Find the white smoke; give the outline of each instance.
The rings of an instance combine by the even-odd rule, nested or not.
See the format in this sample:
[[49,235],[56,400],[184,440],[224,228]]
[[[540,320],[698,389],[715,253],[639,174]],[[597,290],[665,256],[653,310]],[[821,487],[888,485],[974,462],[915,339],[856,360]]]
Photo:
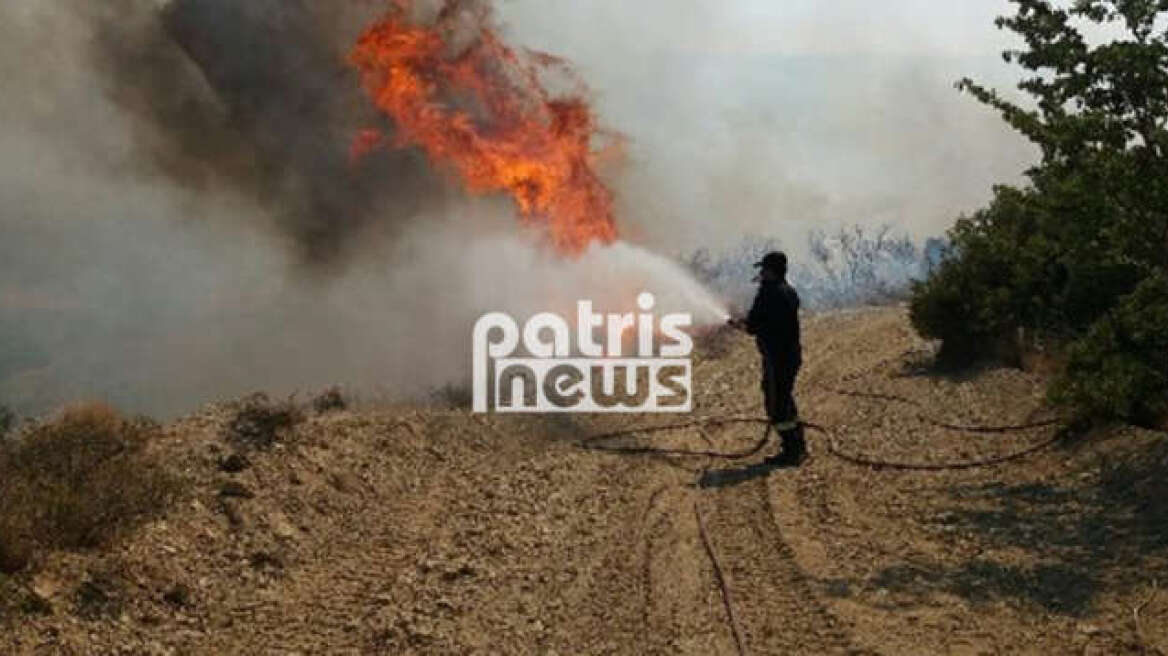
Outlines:
[[[470,326],[484,312],[570,311],[578,299],[627,310],[642,290],[656,294],[660,312],[689,311],[700,323],[722,321],[724,305],[663,256],[763,235],[798,244],[808,226],[871,219],[930,235],[987,198],[990,184],[1017,176],[1031,152],[991,114],[951,89],[954,78],[1001,73],[991,54],[933,53],[927,26],[906,23],[893,41],[924,44],[909,53],[874,55],[772,50],[750,25],[753,14],[779,22],[790,7],[763,1],[546,3],[529,0],[500,5],[507,35],[516,45],[546,49],[578,61],[581,76],[593,87],[602,124],[629,137],[628,163],[605,173],[617,192],[624,242],[564,261],[542,247],[537,236],[519,229],[508,201],[465,198],[415,154],[389,155],[378,171],[352,180],[337,173],[349,135],[371,113],[356,100],[321,106],[322,92],[347,87],[342,60],[347,40],[385,7],[379,2],[185,0],[167,10],[189,37],[220,8],[263,27],[263,53],[246,47],[218,61],[218,76],[206,76],[161,30],[160,2],[145,0],[92,4],[66,0],[13,0],[0,7],[0,158],[0,402],[30,413],[81,397],[105,398],[130,411],[171,414],[256,389],[279,393],[343,384],[397,398],[464,377],[470,363]],[[192,44],[201,53],[255,41],[237,20]],[[992,28],[934,8],[927,13],[948,31],[994,33]],[[825,22],[804,30],[804,43],[829,42],[840,22],[796,5]],[[298,65],[313,52],[326,62],[301,84]],[[330,261],[324,271],[305,270],[305,255]],[[361,186],[369,202],[351,203],[352,185]]]

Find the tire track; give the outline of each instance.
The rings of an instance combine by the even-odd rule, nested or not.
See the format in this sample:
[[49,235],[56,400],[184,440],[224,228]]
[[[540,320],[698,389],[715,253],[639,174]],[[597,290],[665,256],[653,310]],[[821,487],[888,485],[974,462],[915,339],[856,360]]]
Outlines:
[[654,532],[665,526],[668,521],[668,515],[663,514],[650,526],[648,522],[662,496],[671,488],[667,485],[661,485],[651,495],[641,522],[643,547],[642,554],[641,583],[642,605],[642,618],[644,626],[647,631],[652,628],[651,617],[653,598],[652,570],[653,556]]
[[838,627],[836,619],[827,611],[811,588],[776,525],[766,483],[762,480],[734,488],[713,491],[710,495],[714,511],[706,513],[706,521],[717,540],[720,558],[727,577],[727,586],[733,590],[733,612],[741,626],[744,653],[767,654],[807,653],[824,654],[846,654],[854,652],[849,636]]
[[642,558],[643,591],[643,625],[646,637],[635,653],[682,654],[698,655],[732,653],[734,648],[731,636],[726,627],[716,580],[712,575],[707,557],[702,548],[699,530],[692,513],[695,495],[679,481],[665,486],[657,499],[652,520],[646,527]]

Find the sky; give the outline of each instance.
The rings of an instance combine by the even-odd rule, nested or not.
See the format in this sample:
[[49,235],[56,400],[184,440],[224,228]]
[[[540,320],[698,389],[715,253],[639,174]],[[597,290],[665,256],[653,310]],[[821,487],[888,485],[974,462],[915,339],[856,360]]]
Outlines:
[[802,54],[862,54],[995,55],[1012,41],[993,27],[994,17],[1008,12],[1011,6],[1004,0],[885,0],[879,3],[862,0],[728,0],[724,1],[696,0],[592,0],[585,2],[549,2],[545,0],[512,0],[501,5],[500,15],[518,32],[540,42],[536,47],[563,52],[569,56],[593,52],[598,41],[620,49],[675,52],[797,55]]

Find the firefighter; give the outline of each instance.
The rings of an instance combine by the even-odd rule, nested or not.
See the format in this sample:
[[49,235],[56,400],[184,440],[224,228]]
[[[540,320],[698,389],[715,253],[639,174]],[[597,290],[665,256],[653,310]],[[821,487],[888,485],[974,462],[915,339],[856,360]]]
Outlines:
[[759,289],[746,320],[732,320],[732,324],[754,335],[762,359],[762,386],[768,418],[782,440],[782,452],[764,461],[767,466],[798,468],[807,457],[804,430],[794,397],[794,386],[802,361],[799,319],[800,300],[796,292],[787,282],[788,259],[783,252],[769,252],[755,266],[761,270],[758,277]]

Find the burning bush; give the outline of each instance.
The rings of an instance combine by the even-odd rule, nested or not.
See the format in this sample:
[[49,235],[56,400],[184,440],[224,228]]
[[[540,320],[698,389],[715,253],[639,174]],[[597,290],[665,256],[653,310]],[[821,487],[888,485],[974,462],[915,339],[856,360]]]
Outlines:
[[54,419],[35,426],[0,447],[0,497],[5,501],[0,511],[0,571],[12,573],[27,569],[45,550],[99,547],[139,522],[161,513],[178,489],[177,480],[166,472],[147,447],[157,428],[148,421],[123,419],[116,411],[99,403],[71,407]]
[[391,11],[364,31],[349,55],[372,102],[393,123],[395,135],[386,140],[378,129],[359,133],[352,152],[359,156],[382,142],[421,148],[432,160],[449,168],[471,193],[505,193],[511,197],[526,222],[543,225],[553,246],[562,253],[581,254],[591,243],[611,243],[617,236],[612,194],[597,172],[598,162],[618,155],[618,148],[597,148],[598,138],[604,136],[583,93],[556,95],[543,82],[548,74],[567,79],[569,89],[582,87],[565,61],[550,54],[512,49],[500,38],[488,3],[444,0],[436,20],[429,24],[413,20],[416,1],[398,0]]

